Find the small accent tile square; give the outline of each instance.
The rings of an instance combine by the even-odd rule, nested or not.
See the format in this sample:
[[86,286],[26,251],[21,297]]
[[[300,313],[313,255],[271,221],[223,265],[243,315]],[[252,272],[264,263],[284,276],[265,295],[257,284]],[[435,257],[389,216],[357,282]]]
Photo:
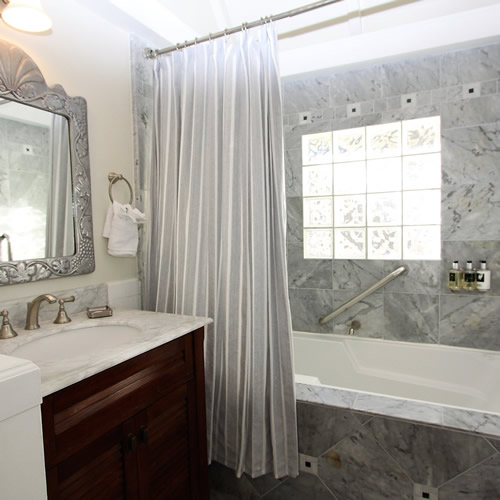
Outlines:
[[348,117],[352,117],[361,116],[362,112],[361,111],[361,103],[351,103],[346,105],[346,113]]
[[478,81],[474,83],[464,84],[462,88],[462,98],[465,99],[476,98],[481,96],[481,85]]
[[412,93],[410,94],[406,94],[401,96],[401,106],[402,108],[413,107],[417,105],[417,95],[416,93]]

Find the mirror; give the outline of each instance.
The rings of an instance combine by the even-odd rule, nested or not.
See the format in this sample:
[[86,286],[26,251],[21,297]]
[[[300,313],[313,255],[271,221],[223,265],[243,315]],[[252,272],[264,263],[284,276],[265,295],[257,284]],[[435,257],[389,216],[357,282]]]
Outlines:
[[0,98],[0,262],[74,255],[75,250],[74,245],[74,232],[72,216],[71,168],[69,152],[69,131],[67,117]]
[[86,104],[85,99],[68,97],[61,85],[49,88],[34,61],[23,51],[10,43],[0,40],[0,285],[5,285],[89,273],[95,269],[93,242]]

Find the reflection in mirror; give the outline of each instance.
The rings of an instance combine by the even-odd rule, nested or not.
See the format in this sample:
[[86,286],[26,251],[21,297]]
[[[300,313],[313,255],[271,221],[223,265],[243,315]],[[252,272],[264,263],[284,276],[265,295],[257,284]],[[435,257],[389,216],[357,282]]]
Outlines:
[[4,40],[0,41],[0,286],[92,273],[95,269],[86,100],[81,97],[69,97],[61,85],[48,86],[36,63],[20,48]]
[[66,117],[5,99],[0,99],[0,261],[6,261],[45,258],[74,255],[75,249],[72,210],[72,190],[68,122]]

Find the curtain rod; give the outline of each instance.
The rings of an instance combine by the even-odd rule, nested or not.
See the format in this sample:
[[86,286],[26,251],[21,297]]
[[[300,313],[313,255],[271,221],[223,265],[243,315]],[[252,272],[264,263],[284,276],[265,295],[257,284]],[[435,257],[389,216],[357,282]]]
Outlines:
[[231,28],[189,41],[162,49],[146,49],[145,54],[146,58],[153,59],[160,55],[166,54],[178,50],[183,49],[196,44],[201,43],[227,35],[233,34],[246,29],[253,28],[268,22],[276,21],[306,13],[322,7],[341,2],[342,0],[324,0],[313,3],[275,15],[268,16],[259,20],[248,23],[244,23],[238,26]]

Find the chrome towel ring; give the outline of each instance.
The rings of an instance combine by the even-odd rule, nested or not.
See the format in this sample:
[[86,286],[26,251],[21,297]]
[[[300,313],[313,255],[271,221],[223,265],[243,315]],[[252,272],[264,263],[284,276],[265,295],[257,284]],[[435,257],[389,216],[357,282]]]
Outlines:
[[121,180],[125,181],[129,188],[130,192],[130,197],[129,204],[132,205],[133,201],[133,190],[131,185],[127,179],[121,174],[111,172],[108,174],[109,186],[109,197],[112,203],[114,202],[112,195],[112,191],[113,183],[114,185],[117,181]]

